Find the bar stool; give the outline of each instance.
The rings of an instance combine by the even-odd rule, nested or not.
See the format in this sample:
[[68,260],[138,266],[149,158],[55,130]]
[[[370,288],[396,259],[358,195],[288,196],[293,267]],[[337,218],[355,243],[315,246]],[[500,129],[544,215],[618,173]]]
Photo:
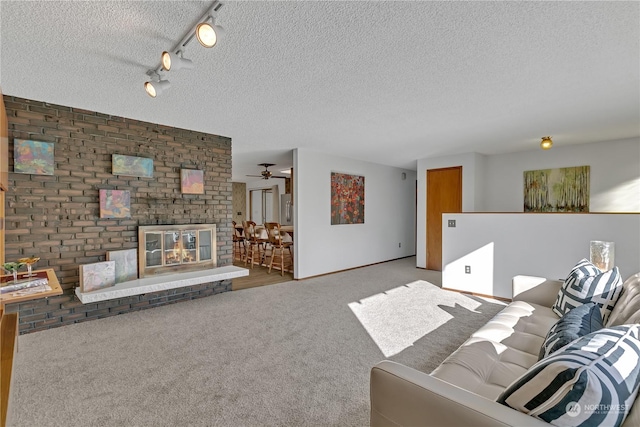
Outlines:
[[280,224],[276,222],[266,222],[265,226],[267,230],[268,240],[271,250],[271,256],[268,273],[270,274],[274,261],[274,259],[278,258],[280,262],[281,275],[284,276],[284,268],[285,250],[289,252],[290,266],[293,271],[293,257],[291,248],[292,246],[292,242],[284,242]]
[[245,267],[249,261],[251,269],[256,262],[260,264],[262,260],[262,253],[267,240],[260,238],[260,233],[256,229],[256,223],[252,221],[243,221],[243,226],[245,239],[247,246],[246,245]]
[[232,221],[233,227],[233,233],[234,255],[234,259],[243,260],[246,253],[245,238],[237,227],[237,223],[234,221]]

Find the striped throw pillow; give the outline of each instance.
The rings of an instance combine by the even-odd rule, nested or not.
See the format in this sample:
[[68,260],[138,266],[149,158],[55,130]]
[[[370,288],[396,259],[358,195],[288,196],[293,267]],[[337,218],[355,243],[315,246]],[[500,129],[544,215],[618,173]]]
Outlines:
[[640,388],[640,324],[618,326],[601,330],[581,337],[562,349],[536,363],[524,374],[510,385],[499,397],[497,401],[512,408],[557,426],[620,426],[630,411]]
[[539,353],[539,360],[562,348],[576,339],[588,334],[599,330],[604,327],[601,312],[599,306],[592,302],[577,307],[571,310],[557,321],[551,328],[547,335]]
[[617,266],[607,272],[603,272],[589,261],[583,258],[571,271],[562,286],[557,297],[552,309],[557,315],[562,316],[574,308],[589,302],[595,302],[600,308],[604,322],[605,324],[612,310],[622,291],[623,282]]

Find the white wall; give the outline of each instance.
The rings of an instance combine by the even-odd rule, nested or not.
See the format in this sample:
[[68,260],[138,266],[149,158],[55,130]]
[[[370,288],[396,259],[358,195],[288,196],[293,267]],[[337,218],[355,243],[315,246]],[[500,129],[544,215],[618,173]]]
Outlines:
[[498,155],[482,155],[473,153],[451,156],[421,159],[417,163],[418,193],[416,266],[426,269],[426,170],[456,166],[463,166],[463,212],[523,212],[523,172],[529,170],[589,165],[591,177],[590,192],[590,212],[640,212],[640,137],[623,140],[564,146],[557,140],[553,148],[547,151],[539,150]]
[[[415,254],[415,237],[416,175],[414,171],[380,165],[326,154],[300,148],[294,151],[294,242],[294,264],[295,278],[303,278],[342,270],[413,255]],[[365,224],[341,225],[331,225],[330,210],[330,185],[331,171],[365,176]],[[406,173],[406,179],[402,181],[402,173]]]
[[[552,279],[564,279],[571,268],[582,258],[589,258],[590,240],[614,241],[615,245],[615,265],[619,267],[623,280],[640,271],[640,214],[555,214],[551,213],[505,214],[474,213],[470,214],[443,214],[443,287],[482,294],[511,298],[511,278],[519,274],[544,277]],[[449,219],[456,219],[456,228],[450,228],[446,226]],[[471,274],[465,274],[465,265],[471,266]]]
[[528,152],[486,156],[485,178],[483,184],[485,191],[485,201],[481,209],[488,212],[523,212],[523,171],[589,165],[590,169],[590,212],[640,212],[640,138],[622,140],[585,144],[562,147],[560,143],[556,143],[550,151],[538,150]]

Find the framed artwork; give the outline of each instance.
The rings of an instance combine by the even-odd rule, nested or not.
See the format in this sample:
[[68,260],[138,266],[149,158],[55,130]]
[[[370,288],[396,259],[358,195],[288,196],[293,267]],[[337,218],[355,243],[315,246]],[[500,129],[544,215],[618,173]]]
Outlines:
[[204,171],[200,170],[181,169],[181,192],[184,194],[204,194]]
[[127,249],[129,250],[107,251],[107,255],[106,257],[107,261],[115,261],[115,283],[123,282],[138,279],[138,267],[137,263],[138,259],[137,253],[137,249]]
[[524,212],[589,212],[590,176],[590,166],[573,167],[528,171],[524,171]]
[[108,261],[104,262],[81,265],[79,270],[81,292],[89,292],[113,286],[115,285],[115,261]]
[[45,175],[54,175],[54,143],[42,142],[30,140],[14,139],[14,172],[26,174]]
[[364,181],[365,177],[362,176],[331,172],[331,225],[346,224],[359,224],[364,223],[364,210],[365,204]]
[[153,160],[149,158],[112,154],[112,174],[139,177],[153,177]]
[[130,205],[130,192],[127,190],[117,190],[99,189],[100,209],[100,218],[131,218]]

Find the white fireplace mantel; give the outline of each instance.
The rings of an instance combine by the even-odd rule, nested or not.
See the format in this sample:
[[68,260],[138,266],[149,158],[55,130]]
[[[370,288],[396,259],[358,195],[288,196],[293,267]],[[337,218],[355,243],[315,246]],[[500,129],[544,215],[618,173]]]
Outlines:
[[231,266],[226,266],[203,270],[160,275],[147,277],[130,281],[118,283],[114,286],[86,293],[80,292],[80,287],[76,287],[75,291],[76,295],[83,304],[92,303],[113,299],[156,292],[207,283],[225,280],[249,275],[249,269],[229,265]]

